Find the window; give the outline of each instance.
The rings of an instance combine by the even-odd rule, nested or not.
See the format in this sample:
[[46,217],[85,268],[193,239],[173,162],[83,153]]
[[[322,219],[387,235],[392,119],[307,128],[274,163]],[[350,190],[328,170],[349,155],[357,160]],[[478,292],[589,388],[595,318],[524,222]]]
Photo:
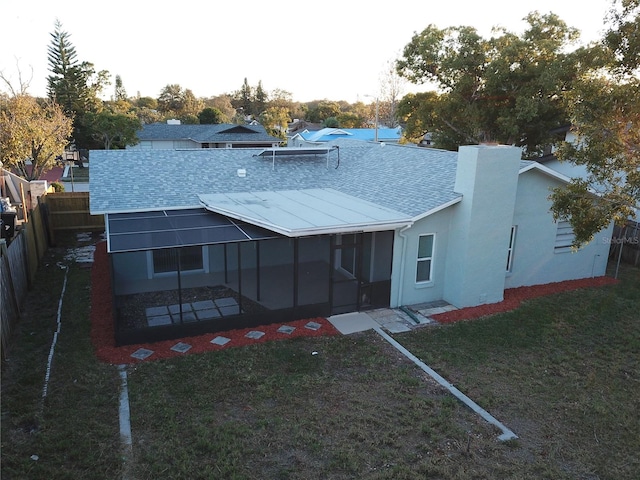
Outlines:
[[173,273],[178,271],[177,256],[178,249],[180,254],[180,271],[185,271],[204,270],[203,254],[203,250],[201,246],[184,247],[158,250],[152,250],[153,270],[153,274]]
[[418,245],[417,265],[416,276],[416,282],[418,283],[431,281],[432,277],[432,272],[434,240],[435,234],[427,234],[425,235],[420,235]]
[[575,236],[573,230],[569,221],[563,220],[557,222],[557,229],[555,243],[555,251],[564,251],[570,249],[574,240]]
[[512,226],[511,228],[509,244],[507,256],[507,260],[506,271],[511,273],[513,265],[513,256],[517,226]]

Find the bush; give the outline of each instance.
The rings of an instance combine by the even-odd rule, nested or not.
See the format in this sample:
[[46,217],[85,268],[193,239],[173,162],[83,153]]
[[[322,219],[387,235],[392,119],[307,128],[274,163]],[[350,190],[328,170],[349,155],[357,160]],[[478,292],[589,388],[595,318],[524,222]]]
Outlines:
[[51,186],[57,194],[65,191],[65,188],[63,184],[59,182],[53,182],[52,181]]

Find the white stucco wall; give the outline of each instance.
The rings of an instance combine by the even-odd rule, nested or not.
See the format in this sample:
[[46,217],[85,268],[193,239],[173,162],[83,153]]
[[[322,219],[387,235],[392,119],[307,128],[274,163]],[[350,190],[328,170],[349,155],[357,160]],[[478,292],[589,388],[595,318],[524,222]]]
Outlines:
[[[447,252],[450,232],[451,206],[434,214],[417,221],[411,228],[402,233],[396,231],[394,239],[392,279],[390,303],[392,308],[402,305],[412,305],[439,300],[443,299],[443,294]],[[432,265],[432,281],[423,283],[416,283],[416,274],[419,236],[423,234],[435,234]]]
[[530,170],[520,175],[513,219],[513,223],[517,228],[513,258],[513,271],[506,276],[505,287],[510,288],[570,280],[604,275],[606,268],[613,226],[601,231],[592,242],[576,252],[566,249],[559,251],[554,250],[557,227],[550,212],[551,203],[549,199],[550,188],[561,185],[561,182],[537,170]]
[[473,306],[486,303],[495,303],[503,300],[506,257],[516,196],[521,150],[515,147],[481,145],[460,147],[459,151],[455,191],[463,194],[463,199],[451,212],[451,240],[448,246],[444,294],[443,299],[458,307]]

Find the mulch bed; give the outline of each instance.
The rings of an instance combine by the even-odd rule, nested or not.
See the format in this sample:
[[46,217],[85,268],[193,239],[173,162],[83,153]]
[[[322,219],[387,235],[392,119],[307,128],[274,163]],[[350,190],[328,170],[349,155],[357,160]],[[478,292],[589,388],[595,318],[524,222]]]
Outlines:
[[598,277],[551,283],[541,285],[513,288],[504,291],[504,300],[497,303],[464,308],[439,314],[432,315],[432,318],[439,323],[451,323],[463,320],[469,320],[479,318],[488,315],[510,311],[518,308],[523,301],[538,297],[577,289],[602,286],[615,284],[619,281],[611,277],[602,276]]
[[[129,364],[169,358],[191,354],[249,345],[275,340],[281,340],[302,337],[333,335],[340,334],[326,318],[316,318],[287,322],[286,325],[296,329],[289,334],[276,331],[284,324],[277,324],[214,333],[165,341],[116,347],[112,305],[111,282],[108,265],[108,255],[106,251],[106,243],[102,242],[96,245],[91,276],[92,285],[91,292],[91,339],[99,360],[112,364]],[[154,352],[143,361],[131,356],[140,349],[147,349]],[[170,349],[179,343],[184,343],[192,346],[187,352],[181,353]],[[212,344],[211,340],[219,336],[225,337],[231,340],[223,346]],[[254,329],[266,334],[258,339],[248,338],[244,336]],[[322,325],[316,331],[305,327],[311,321]]]

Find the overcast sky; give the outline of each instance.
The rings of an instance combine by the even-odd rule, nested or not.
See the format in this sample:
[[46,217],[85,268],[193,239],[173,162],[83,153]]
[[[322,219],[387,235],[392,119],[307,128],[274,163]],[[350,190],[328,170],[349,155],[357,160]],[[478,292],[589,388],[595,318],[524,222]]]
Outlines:
[[[371,102],[367,96],[378,94],[381,75],[389,61],[396,59],[414,34],[433,24],[440,28],[464,25],[474,26],[482,36],[488,37],[493,26],[501,26],[520,34],[524,28],[523,18],[532,11],[557,14],[568,24],[581,30],[583,41],[594,40],[601,36],[609,0],[538,0],[534,2],[507,0],[456,0],[437,2],[418,0],[398,0],[379,3],[368,0],[344,0],[340,2],[269,2],[262,0],[153,2],[114,0],[103,2],[68,0],[0,0],[0,71],[16,85],[18,68],[25,80],[31,78],[29,93],[36,96],[46,96],[47,52],[56,19],[60,21],[76,49],[78,60],[92,62],[97,70],[108,70],[112,76],[119,75],[128,94],[157,97],[164,86],[174,83],[189,89],[198,97],[210,97],[239,90],[245,78],[253,88],[260,80],[267,93],[277,88],[291,92],[293,100],[303,102],[322,99]],[[409,84],[404,89],[403,94],[425,89]],[[105,99],[113,94],[113,81],[105,93]]]

